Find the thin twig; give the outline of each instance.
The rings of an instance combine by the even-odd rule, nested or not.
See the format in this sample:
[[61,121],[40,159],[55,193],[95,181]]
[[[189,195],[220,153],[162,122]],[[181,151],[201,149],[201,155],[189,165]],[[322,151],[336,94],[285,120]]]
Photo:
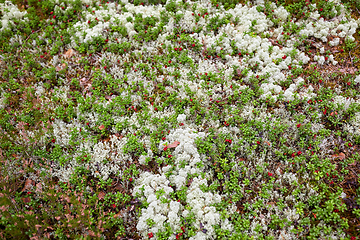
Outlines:
[[351,61],[352,67],[354,67],[353,64],[353,60],[352,62],[353,58],[351,56],[351,51],[356,50],[360,45],[358,45],[358,46],[353,49],[352,48],[349,52],[349,54]]
[[[40,31],[41,29],[38,30],[33,32],[28,36],[24,42],[24,43],[28,40],[31,35],[35,33]],[[22,46],[19,51],[20,53],[21,51],[23,46]]]
[[351,62],[353,68],[353,60],[352,62],[353,58],[351,56],[351,51],[349,51],[349,55]]
[[360,12],[357,7],[355,7],[357,10],[360,15]]
[[312,20],[316,22],[317,22],[317,19],[310,17],[308,18]]
[[357,176],[360,177],[353,169],[349,169]]

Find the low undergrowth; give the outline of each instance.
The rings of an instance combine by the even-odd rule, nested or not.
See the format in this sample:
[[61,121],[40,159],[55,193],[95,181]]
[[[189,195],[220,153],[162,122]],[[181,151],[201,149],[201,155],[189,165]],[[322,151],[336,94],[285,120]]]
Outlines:
[[[208,8],[199,8],[192,2],[130,2],[137,7],[163,4],[166,10],[158,16],[144,16],[140,14],[126,17],[126,21],[133,24],[136,34],[131,37],[125,25],[112,20],[110,15],[94,13],[114,6],[113,2],[49,1],[14,1],[20,12],[26,11],[27,22],[16,19],[0,33],[0,237],[6,239],[167,239],[193,239],[211,232],[213,239],[294,239],[358,239],[360,230],[360,210],[359,97],[359,27],[353,35],[354,41],[343,37],[335,47],[316,38],[297,36],[302,27],[290,23],[290,19],[308,20],[310,12],[295,11],[314,3],[326,21],[334,18],[333,7],[340,11],[340,5],[329,1],[265,1],[265,7],[255,8],[274,24],[265,34],[257,29],[260,19],[253,20],[246,35],[257,41],[270,39],[269,53],[278,52],[282,55],[270,62],[279,67],[288,59],[298,59],[280,71],[284,76],[277,94],[275,88],[269,91],[273,97],[263,97],[264,89],[260,86],[273,76],[262,73],[258,56],[261,49],[239,48],[234,39],[225,40],[231,33],[229,28],[242,20],[231,16],[212,16],[214,9],[230,10],[238,4],[251,7],[256,5],[249,1],[230,2],[208,1]],[[102,32],[85,43],[75,31],[82,27],[76,24],[81,21],[90,28],[111,22]],[[182,212],[172,220],[170,211],[166,221],[155,219],[156,212],[177,205]],[[184,9],[190,9],[196,25],[192,30],[181,28]],[[358,2],[349,0],[342,3],[350,10],[352,19],[359,19]],[[275,15],[272,3],[284,6],[290,14],[285,21]],[[287,101],[285,91],[300,79],[293,99]],[[140,225],[153,202],[164,207],[151,215]],[[294,51],[282,52],[287,40],[296,36]],[[225,66],[230,57],[247,66],[240,70],[239,65]],[[204,43],[204,37],[223,36],[215,43]],[[124,2],[116,2],[119,12],[129,13]],[[272,34],[278,27],[285,37],[277,40]],[[310,60],[306,64],[299,60],[302,51]],[[325,64],[320,64],[314,56],[324,56]],[[216,200],[205,204],[207,194]],[[167,30],[169,20],[175,24],[173,29]],[[202,28],[202,18],[210,23]],[[168,35],[157,40],[166,30]],[[338,64],[331,64],[331,55]],[[193,196],[199,203],[190,202]],[[195,38],[194,32],[203,35]],[[149,186],[155,189],[151,195]],[[329,41],[336,37],[328,36]],[[2,18],[6,12],[0,12]]]

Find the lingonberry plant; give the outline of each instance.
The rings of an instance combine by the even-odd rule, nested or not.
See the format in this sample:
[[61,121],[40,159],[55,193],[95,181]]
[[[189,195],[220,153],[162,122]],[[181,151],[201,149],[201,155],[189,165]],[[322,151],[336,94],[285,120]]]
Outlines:
[[359,183],[360,105],[358,93],[360,85],[359,38],[359,6],[355,0],[341,0],[187,1],[94,1],[68,0],[8,1],[0,0],[0,234],[3,239],[278,239],[359,239],[360,191]]

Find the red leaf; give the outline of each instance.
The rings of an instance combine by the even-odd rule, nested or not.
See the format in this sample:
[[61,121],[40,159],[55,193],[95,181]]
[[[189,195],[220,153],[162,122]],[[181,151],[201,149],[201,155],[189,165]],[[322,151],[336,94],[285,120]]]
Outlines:
[[106,127],[103,125],[102,125],[98,127],[100,128],[98,129],[102,130]]

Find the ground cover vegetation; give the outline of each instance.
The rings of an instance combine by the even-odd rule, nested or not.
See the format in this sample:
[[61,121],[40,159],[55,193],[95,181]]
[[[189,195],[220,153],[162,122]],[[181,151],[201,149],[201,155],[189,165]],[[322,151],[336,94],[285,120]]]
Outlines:
[[356,1],[305,0],[243,1],[96,1],[0,0],[0,238],[5,239],[350,239],[359,239],[360,225],[360,156],[359,45],[360,3]]

